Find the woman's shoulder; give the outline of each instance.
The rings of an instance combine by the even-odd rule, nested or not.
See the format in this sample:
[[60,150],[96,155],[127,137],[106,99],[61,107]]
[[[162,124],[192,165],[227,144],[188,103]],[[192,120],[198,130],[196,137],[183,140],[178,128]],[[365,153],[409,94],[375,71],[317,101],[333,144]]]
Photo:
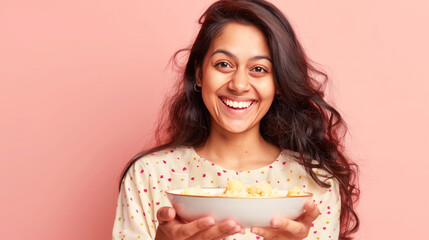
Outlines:
[[[283,165],[287,166],[287,167],[295,170],[299,170],[303,175],[309,175],[309,171],[313,171],[318,178],[322,181],[328,181],[332,178],[326,170],[321,167],[305,167],[299,153],[291,150],[283,149],[282,153],[280,155],[278,160],[283,163]],[[316,160],[312,160],[311,163],[313,165],[319,165],[319,164]]]

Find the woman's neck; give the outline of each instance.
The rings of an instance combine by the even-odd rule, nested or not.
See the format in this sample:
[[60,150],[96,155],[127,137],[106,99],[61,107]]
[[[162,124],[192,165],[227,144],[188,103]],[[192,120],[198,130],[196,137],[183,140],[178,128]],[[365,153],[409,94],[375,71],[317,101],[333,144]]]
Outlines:
[[276,146],[264,140],[259,131],[259,126],[255,126],[247,131],[240,133],[233,133],[225,131],[221,129],[211,129],[209,137],[204,145],[195,149],[198,155],[224,168],[239,171],[249,170],[259,168],[271,164],[280,153],[281,150]]

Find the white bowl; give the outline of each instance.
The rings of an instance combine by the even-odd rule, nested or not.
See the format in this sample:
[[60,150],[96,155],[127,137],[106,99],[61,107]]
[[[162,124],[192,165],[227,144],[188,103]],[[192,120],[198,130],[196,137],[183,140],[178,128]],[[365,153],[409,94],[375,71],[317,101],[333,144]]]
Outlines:
[[[271,219],[276,216],[280,216],[290,219],[295,219],[303,213],[306,200],[312,197],[312,193],[305,193],[305,196],[291,197],[287,197],[287,191],[277,191],[284,196],[276,197],[252,198],[217,196],[205,196],[183,195],[184,189],[170,190],[166,191],[168,198],[179,216],[185,220],[190,221],[206,216],[213,216],[216,222],[220,222],[229,218],[234,219],[240,224],[245,227],[256,226],[270,226]],[[220,193],[224,192],[225,188],[217,188],[215,189],[202,189],[202,191],[212,194]]]

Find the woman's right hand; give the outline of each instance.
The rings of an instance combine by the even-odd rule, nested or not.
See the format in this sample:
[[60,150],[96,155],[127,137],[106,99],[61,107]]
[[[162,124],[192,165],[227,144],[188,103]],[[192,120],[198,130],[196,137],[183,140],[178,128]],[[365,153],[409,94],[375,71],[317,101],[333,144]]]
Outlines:
[[168,240],[172,239],[177,240],[195,240],[202,239],[206,240],[208,239],[213,240],[222,239],[228,236],[238,233],[244,233],[244,228],[232,220],[226,220],[218,224],[215,224],[215,220],[211,217],[205,217],[186,223],[178,219],[176,215],[176,211],[171,207],[161,207],[157,213],[157,217],[159,224],[156,234],[155,240]]

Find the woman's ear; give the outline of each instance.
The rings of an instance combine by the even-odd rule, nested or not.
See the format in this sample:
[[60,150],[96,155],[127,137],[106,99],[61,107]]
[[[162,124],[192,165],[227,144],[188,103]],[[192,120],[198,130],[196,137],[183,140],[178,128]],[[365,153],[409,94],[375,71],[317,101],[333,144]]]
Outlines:
[[200,65],[196,64],[198,63],[196,61],[194,65],[196,70],[195,73],[195,77],[197,86],[201,87],[202,72],[201,69]]
[[280,90],[279,89],[278,84],[275,84],[275,94],[278,95],[280,94]]

